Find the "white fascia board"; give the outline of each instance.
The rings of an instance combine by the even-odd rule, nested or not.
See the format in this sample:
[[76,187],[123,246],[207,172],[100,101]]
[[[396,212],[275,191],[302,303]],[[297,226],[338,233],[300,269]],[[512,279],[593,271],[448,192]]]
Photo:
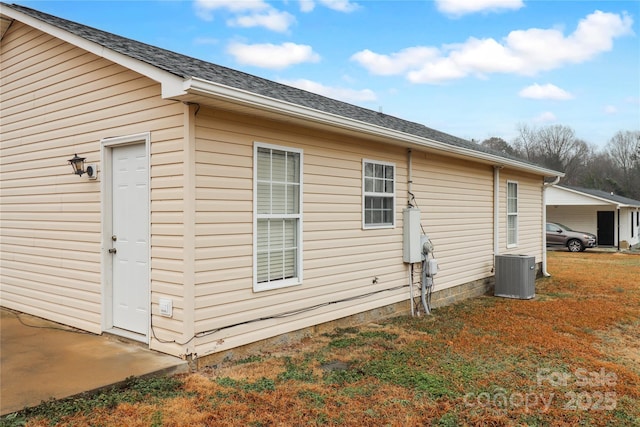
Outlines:
[[586,197],[603,202],[606,204],[616,206],[617,208],[626,207],[630,207],[632,206],[627,204],[621,203],[608,199],[593,195],[576,190],[559,186],[553,185],[556,189],[564,191],[585,197]]
[[137,72],[161,84],[163,98],[179,95],[178,91],[182,88],[183,78],[162,70],[154,66],[104,47],[101,45],[39,20],[9,7],[1,7],[0,12],[2,15],[14,19],[39,30],[98,56],[109,60],[122,66]]
[[564,173],[516,161],[490,154],[455,146],[430,139],[409,134],[337,115],[320,111],[289,102],[268,97],[243,90],[193,77],[184,81],[183,91],[190,94],[207,96],[242,104],[256,108],[287,115],[362,133],[383,137],[418,146],[437,150],[463,157],[478,159],[500,166],[507,166],[545,176],[564,176]]

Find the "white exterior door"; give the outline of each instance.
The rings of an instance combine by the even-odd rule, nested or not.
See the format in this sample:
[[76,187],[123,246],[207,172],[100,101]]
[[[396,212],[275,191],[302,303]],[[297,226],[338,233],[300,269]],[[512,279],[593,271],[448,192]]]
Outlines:
[[112,249],[108,252],[112,253],[112,311],[113,327],[147,336],[150,312],[149,265],[149,190],[148,164],[145,143],[113,147],[111,155],[112,215]]

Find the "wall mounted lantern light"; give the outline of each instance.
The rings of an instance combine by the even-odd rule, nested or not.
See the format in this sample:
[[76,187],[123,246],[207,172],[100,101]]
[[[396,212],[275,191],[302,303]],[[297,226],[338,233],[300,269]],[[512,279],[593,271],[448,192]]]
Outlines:
[[84,162],[86,158],[82,157],[80,157],[76,154],[75,153],[74,157],[69,160],[69,162],[71,165],[73,169],[73,173],[78,175],[81,176],[86,172],[84,168]]
[[85,163],[86,157],[80,157],[76,154],[73,155],[75,156],[67,161],[71,164],[73,169],[73,173],[77,175],[81,176],[86,173],[89,179],[97,179],[97,164],[88,164],[85,169]]

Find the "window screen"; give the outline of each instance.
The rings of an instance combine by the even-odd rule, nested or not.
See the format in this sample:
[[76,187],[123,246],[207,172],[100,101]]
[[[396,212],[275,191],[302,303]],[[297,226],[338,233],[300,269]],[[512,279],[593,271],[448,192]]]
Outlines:
[[515,182],[508,182],[507,185],[507,246],[513,246],[517,245],[518,239],[518,184]]
[[395,165],[388,163],[376,162],[364,160],[363,163],[363,196],[364,200],[363,213],[364,228],[385,227],[391,227],[395,225],[394,207],[395,205]]
[[256,201],[255,224],[256,239],[255,256],[255,288],[260,290],[300,283],[301,277],[301,250],[300,246],[301,220],[301,152],[264,146],[256,146]]

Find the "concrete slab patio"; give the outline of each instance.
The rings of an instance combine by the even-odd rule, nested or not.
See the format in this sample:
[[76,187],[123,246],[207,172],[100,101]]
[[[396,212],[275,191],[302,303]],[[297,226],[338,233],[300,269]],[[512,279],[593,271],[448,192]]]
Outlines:
[[175,357],[151,351],[133,343],[122,342],[112,337],[83,333],[73,329],[35,317],[0,308],[0,415],[8,414],[40,403],[51,398],[58,399],[116,384],[131,376],[138,376],[187,372],[189,368],[187,362]]

